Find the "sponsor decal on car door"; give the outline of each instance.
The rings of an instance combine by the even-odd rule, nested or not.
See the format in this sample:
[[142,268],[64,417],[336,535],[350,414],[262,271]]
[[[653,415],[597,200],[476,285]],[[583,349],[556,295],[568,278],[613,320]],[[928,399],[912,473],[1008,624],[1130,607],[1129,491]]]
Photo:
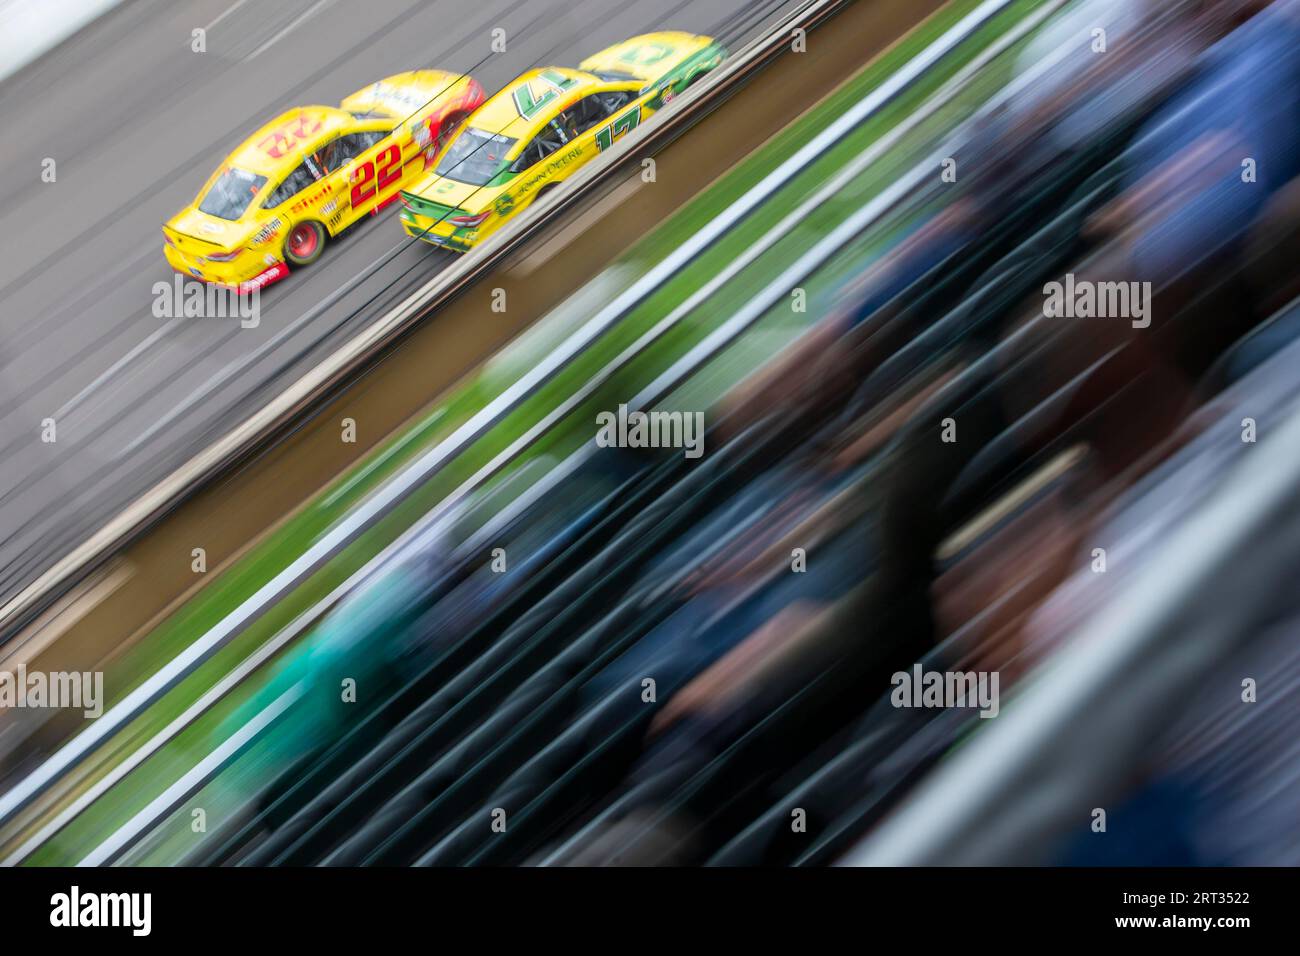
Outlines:
[[625,112],[610,122],[598,128],[595,134],[595,141],[598,148],[602,152],[611,148],[613,144],[639,125],[642,117],[642,105],[638,102],[633,108]]
[[350,222],[367,213],[377,212],[397,198],[402,181],[403,160],[401,148],[395,136],[387,136],[362,153],[339,172],[346,177],[344,186],[350,210],[346,221]]

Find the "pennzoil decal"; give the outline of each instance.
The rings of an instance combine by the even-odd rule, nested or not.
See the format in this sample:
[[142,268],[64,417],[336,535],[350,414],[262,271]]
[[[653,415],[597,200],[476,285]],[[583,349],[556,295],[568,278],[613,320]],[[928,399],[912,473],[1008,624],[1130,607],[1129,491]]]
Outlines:
[[294,203],[290,208],[290,213],[296,213],[306,209],[330,194],[334,188],[333,183],[326,179],[311,195]]
[[424,89],[414,89],[404,86],[395,86],[384,81],[380,81],[373,84],[367,91],[371,98],[385,104],[397,104],[412,110],[417,110],[429,102],[429,97]]
[[251,240],[253,244],[262,244],[277,236],[281,225],[281,220],[277,217],[270,220],[255,234]]

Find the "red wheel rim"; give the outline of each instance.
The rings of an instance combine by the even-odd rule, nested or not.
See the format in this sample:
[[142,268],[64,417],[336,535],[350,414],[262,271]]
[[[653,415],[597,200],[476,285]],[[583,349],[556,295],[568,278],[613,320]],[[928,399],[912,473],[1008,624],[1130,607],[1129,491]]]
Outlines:
[[296,257],[307,258],[315,252],[319,241],[319,237],[316,230],[311,226],[305,223],[298,226],[292,231],[289,242],[291,251]]

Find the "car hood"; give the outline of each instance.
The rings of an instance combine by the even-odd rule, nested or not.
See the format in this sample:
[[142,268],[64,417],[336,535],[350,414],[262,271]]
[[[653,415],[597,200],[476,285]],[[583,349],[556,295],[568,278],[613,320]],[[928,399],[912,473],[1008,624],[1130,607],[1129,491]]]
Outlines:
[[476,213],[491,208],[496,197],[502,191],[500,186],[477,186],[460,182],[446,177],[436,177],[424,183],[418,183],[407,192],[428,202]]

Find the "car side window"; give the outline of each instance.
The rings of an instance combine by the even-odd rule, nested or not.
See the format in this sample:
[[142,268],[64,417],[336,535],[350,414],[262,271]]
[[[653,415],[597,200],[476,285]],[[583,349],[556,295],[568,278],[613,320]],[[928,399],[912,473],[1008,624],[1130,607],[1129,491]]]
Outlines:
[[522,172],[536,163],[541,157],[539,143],[539,139],[534,139],[523,151],[510,167],[512,172]]
[[343,135],[324,145],[315,155],[318,166],[327,174],[334,172],[372,146],[387,134],[381,131],[369,131]]
[[278,187],[271,192],[262,204],[263,208],[270,209],[278,206],[315,182],[317,177],[311,168],[308,162],[304,162],[292,171]]
[[609,114],[614,113],[635,98],[637,94],[631,91],[615,91],[616,92],[597,94],[604,102]]
[[629,101],[634,95],[626,90],[593,94],[585,98],[568,111],[574,114],[573,121],[578,134],[586,131],[601,122]]
[[549,122],[521,154],[511,167],[512,172],[520,172],[531,167],[544,159],[571,139],[571,135],[566,134],[561,123],[565,114]]

